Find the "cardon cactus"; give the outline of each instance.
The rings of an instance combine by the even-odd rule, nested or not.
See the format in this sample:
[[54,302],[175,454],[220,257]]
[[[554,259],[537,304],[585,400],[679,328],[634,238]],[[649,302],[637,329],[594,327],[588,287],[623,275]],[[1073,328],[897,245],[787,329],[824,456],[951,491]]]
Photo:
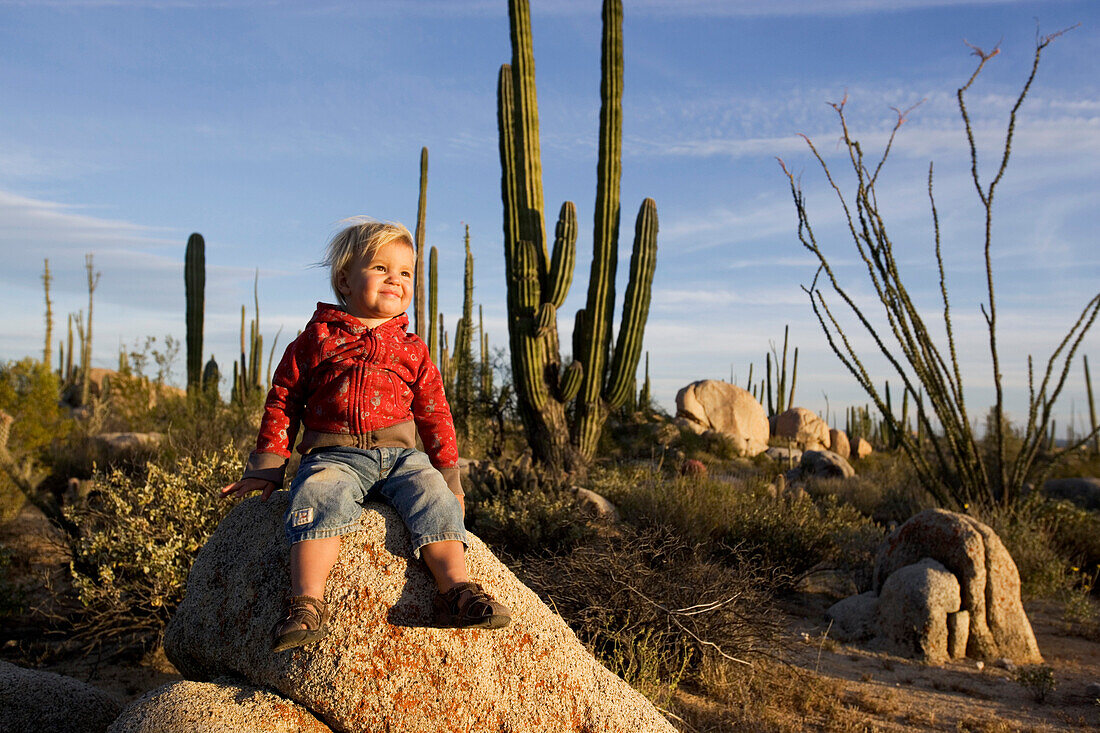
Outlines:
[[203,237],[198,233],[192,233],[188,239],[185,252],[185,294],[186,300],[185,315],[186,319],[187,381],[188,392],[192,392],[202,385],[202,359],[204,311],[205,263],[205,247]]
[[419,195],[415,233],[415,250],[416,258],[414,284],[414,332],[423,338],[430,324],[425,320],[424,275],[424,251],[426,231],[426,226],[425,222],[428,161],[428,151],[427,147],[422,147],[420,161]]
[[502,180],[508,319],[513,372],[521,414],[529,442],[540,463],[552,469],[570,471],[581,469],[592,459],[609,410],[624,405],[633,387],[647,317],[656,258],[657,216],[653,199],[644,200],[638,215],[622,318],[614,351],[610,350],[620,214],[622,51],[622,8],[620,0],[605,0],[603,7],[601,106],[593,252],[586,307],[576,314],[573,336],[573,362],[564,369],[560,359],[556,311],[564,302],[572,279],[577,231],[576,210],[570,201],[561,206],[552,251],[548,256],[545,234],[537,103],[529,12],[527,0],[509,0],[513,64],[502,66],[498,82],[498,119]]

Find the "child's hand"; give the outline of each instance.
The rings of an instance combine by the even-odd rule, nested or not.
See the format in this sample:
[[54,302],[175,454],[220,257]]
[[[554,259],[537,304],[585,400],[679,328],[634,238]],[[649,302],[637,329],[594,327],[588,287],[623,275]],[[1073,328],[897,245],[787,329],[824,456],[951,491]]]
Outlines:
[[261,498],[265,502],[277,487],[273,482],[257,478],[246,478],[228,485],[221,489],[221,494],[223,498],[242,497],[254,491],[262,491]]

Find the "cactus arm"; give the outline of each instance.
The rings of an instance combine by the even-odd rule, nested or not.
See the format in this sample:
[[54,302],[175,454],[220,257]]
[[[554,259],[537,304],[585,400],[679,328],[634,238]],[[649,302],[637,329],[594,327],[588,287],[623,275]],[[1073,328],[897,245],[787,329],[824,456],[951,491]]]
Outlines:
[[560,378],[558,394],[560,401],[564,402],[568,402],[574,399],[579,391],[581,386],[583,375],[583,365],[579,362],[573,361],[563,372]]
[[429,256],[428,315],[429,321],[428,335],[429,357],[433,363],[439,364],[438,310],[437,289],[438,280],[437,269],[437,247],[431,246]]
[[798,355],[799,352],[798,347],[795,347],[790,381],[790,389],[787,404],[788,407],[794,407],[794,399],[796,379],[797,375]]
[[623,314],[604,397],[611,408],[621,407],[633,390],[632,386],[641,352],[644,330],[650,304],[652,283],[656,264],[658,221],[655,201],[648,197],[640,207],[635,227],[635,237],[630,266],[628,286],[624,297]]
[[561,307],[567,295],[572,281],[575,264],[577,229],[576,209],[572,202],[566,201],[561,208],[555,231],[555,237],[549,274],[547,280],[547,294],[544,299],[556,309]]
[[424,250],[426,231],[425,221],[426,213],[426,200],[428,161],[428,147],[422,147],[420,161],[419,193],[415,234],[415,251],[416,259],[414,279],[414,332],[423,337],[428,323],[425,319],[424,286]]
[[512,120],[514,127],[514,151],[517,171],[518,219],[520,228],[519,237],[533,244],[537,260],[540,279],[546,270],[546,249],[543,216],[544,208],[535,67],[528,0],[514,0],[508,4],[513,55],[511,68],[512,77],[514,113]]

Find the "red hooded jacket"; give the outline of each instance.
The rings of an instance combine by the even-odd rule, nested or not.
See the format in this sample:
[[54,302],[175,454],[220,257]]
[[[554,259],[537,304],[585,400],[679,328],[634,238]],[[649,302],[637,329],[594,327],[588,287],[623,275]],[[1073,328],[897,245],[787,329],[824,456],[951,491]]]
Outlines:
[[408,319],[404,313],[372,329],[335,305],[320,303],[304,331],[289,345],[273,377],[272,387],[267,397],[255,450],[250,455],[244,476],[266,479],[280,485],[300,423],[306,428],[297,450],[304,455],[317,448],[338,445],[363,448],[386,447],[415,448],[415,429],[433,466],[440,470],[455,495],[463,495],[457,467],[458,455],[454,426],[439,371],[431,361],[427,347],[417,335],[407,333]]

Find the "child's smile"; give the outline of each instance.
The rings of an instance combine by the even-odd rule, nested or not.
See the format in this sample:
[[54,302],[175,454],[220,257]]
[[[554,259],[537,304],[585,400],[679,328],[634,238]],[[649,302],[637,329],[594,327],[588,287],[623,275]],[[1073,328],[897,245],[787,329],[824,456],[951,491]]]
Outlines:
[[370,327],[376,326],[406,311],[412,299],[415,256],[411,245],[401,241],[394,241],[381,246],[368,261],[363,257],[356,258],[340,276],[339,289],[346,301],[348,313],[358,318]]

